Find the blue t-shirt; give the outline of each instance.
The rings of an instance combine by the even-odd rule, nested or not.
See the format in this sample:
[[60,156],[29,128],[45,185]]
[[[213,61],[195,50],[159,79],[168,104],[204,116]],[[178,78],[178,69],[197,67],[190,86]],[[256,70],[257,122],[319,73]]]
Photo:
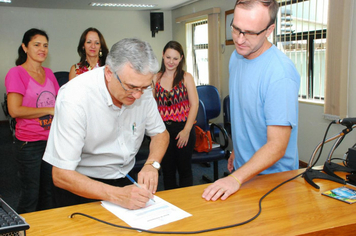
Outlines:
[[266,174],[297,169],[299,164],[297,144],[298,120],[298,95],[300,84],[300,77],[292,61],[284,54],[273,45],[261,55],[254,59],[249,60],[240,55],[234,50],[230,58],[229,69],[230,76],[229,81],[229,86],[230,104],[232,124],[232,137],[235,156],[234,167],[237,169],[247,162],[267,141],[267,126],[271,125],[282,126],[291,126],[292,130],[286,153],[279,161],[272,166],[260,174]]

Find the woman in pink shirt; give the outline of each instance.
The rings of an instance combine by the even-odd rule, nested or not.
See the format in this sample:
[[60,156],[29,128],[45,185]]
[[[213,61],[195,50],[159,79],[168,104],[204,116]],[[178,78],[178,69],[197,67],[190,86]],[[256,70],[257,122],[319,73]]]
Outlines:
[[16,119],[16,126],[15,130],[16,142],[16,158],[19,170],[21,185],[21,190],[20,199],[17,211],[23,213],[52,208],[53,207],[52,192],[53,181],[51,173],[52,169],[50,165],[41,159],[45,150],[51,124],[54,113],[55,102],[59,87],[58,83],[52,71],[48,68],[42,67],[42,64],[47,57],[48,51],[48,36],[44,31],[37,29],[30,29],[24,34],[22,43],[18,50],[19,57],[16,61],[17,66],[10,69],[5,78],[5,83],[8,99],[8,104],[9,114]]

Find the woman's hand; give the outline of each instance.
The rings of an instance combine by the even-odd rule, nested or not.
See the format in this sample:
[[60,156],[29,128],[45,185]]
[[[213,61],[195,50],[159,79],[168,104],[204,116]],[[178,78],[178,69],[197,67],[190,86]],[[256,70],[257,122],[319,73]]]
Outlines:
[[180,131],[176,137],[176,141],[178,138],[177,146],[178,148],[182,148],[187,145],[189,139],[190,133],[191,132],[184,129],[181,131]]

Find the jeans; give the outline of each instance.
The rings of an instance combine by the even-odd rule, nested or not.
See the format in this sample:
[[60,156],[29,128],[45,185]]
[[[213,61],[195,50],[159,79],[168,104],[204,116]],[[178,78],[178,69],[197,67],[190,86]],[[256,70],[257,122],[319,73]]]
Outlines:
[[[162,168],[163,177],[163,181],[165,190],[181,187],[193,186],[193,179],[191,159],[196,139],[195,130],[194,126],[192,127],[187,145],[181,149],[177,147],[178,138],[176,141],[176,137],[180,131],[184,129],[185,122],[165,122],[166,128],[170,135],[170,142],[161,164]],[[179,178],[179,183],[177,183],[176,173],[178,172]]]
[[20,213],[34,212],[33,211],[49,209],[53,207],[53,202],[52,193],[53,189],[52,172],[52,166],[46,162],[42,160],[43,155],[46,147],[47,141],[42,141],[28,142],[17,140],[15,142],[17,151],[16,158],[18,165],[21,189],[20,198],[17,212]]

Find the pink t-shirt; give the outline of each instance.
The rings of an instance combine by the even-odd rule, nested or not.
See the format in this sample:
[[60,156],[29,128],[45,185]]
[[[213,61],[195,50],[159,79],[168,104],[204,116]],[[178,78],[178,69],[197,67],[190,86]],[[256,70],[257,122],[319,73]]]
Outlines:
[[[45,83],[42,85],[32,78],[22,66],[18,66],[10,69],[5,78],[5,83],[7,94],[13,92],[23,95],[23,100],[22,105],[28,107],[33,107],[37,108],[46,107],[54,107],[57,94],[58,94],[59,86],[57,81],[52,71],[48,68],[44,68],[46,76]],[[50,114],[39,118],[30,119],[16,118],[16,129],[15,134],[17,139],[24,141],[32,141],[47,140],[48,138],[50,126],[53,118]]]

